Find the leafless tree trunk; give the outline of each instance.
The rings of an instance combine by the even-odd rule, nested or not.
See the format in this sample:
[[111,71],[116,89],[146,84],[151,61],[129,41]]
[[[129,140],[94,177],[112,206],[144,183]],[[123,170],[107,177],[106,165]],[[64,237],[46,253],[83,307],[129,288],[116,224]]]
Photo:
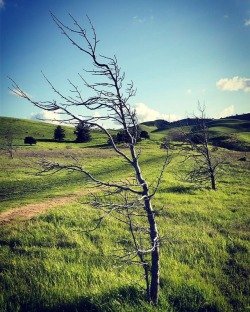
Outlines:
[[[97,179],[76,160],[74,164],[68,165],[63,165],[45,160],[41,160],[42,169],[40,173],[45,174],[52,171],[68,170],[81,172],[98,186],[106,189],[113,201],[105,203],[94,196],[93,205],[103,212],[95,227],[96,229],[105,217],[111,216],[127,225],[131,235],[131,249],[125,248],[121,250],[125,253],[117,257],[127,263],[133,263],[140,264],[143,268],[148,300],[155,306],[158,301],[159,292],[160,260],[160,254],[159,250],[160,240],[154,212],[151,201],[159,186],[161,178],[168,161],[167,156],[160,172],[154,188],[151,192],[148,185],[142,174],[138,161],[140,153],[136,148],[137,135],[136,131],[138,123],[135,110],[129,104],[129,99],[136,94],[132,82],[123,87],[125,76],[118,65],[116,57],[107,57],[98,55],[96,51],[98,42],[95,30],[89,18],[90,34],[70,15],[74,25],[73,29],[62,22],[51,12],[53,20],[69,41],[92,60],[94,68],[86,72],[95,77],[98,81],[90,84],[79,74],[81,82],[94,94],[86,99],[82,95],[79,86],[69,80],[71,95],[62,94],[44,74],[44,77],[58,97],[59,101],[35,101],[17,85],[13,79],[11,90],[41,109],[59,112],[63,122],[76,124],[82,122],[91,127],[96,127],[105,133],[115,151],[132,169],[134,173],[135,183],[127,182],[108,182]],[[124,151],[114,141],[111,134],[102,124],[108,120],[120,125],[129,139],[129,149]],[[113,200],[113,195],[122,195],[123,203]],[[82,45],[74,38],[75,34],[85,41]],[[75,113],[75,107],[82,109],[81,116]],[[101,116],[92,115],[95,110],[102,112]],[[139,222],[143,220],[147,220],[145,224]],[[150,254],[151,259],[147,260]]]

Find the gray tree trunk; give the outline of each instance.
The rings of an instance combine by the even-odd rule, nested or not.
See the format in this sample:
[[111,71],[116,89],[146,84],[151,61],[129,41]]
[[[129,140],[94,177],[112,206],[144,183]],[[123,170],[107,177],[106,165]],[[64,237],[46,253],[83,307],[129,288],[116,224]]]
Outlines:
[[160,262],[159,243],[159,237],[157,227],[155,220],[154,212],[152,209],[151,205],[150,200],[146,200],[145,203],[146,208],[147,212],[148,221],[150,226],[150,235],[152,247],[153,248],[151,254],[151,278],[150,293],[151,301],[153,305],[156,305],[158,301],[159,291],[159,283],[160,267],[159,260]]
[[151,273],[150,296],[150,301],[153,305],[157,305],[158,302],[159,292],[160,265],[159,241],[159,236],[157,227],[155,219],[155,215],[151,203],[148,186],[146,182],[142,177],[140,168],[136,157],[135,156],[134,149],[131,145],[130,149],[132,157],[134,161],[134,166],[137,176],[137,178],[143,189],[144,205],[145,210],[147,214],[147,216],[150,232],[150,237],[152,249],[151,254]]

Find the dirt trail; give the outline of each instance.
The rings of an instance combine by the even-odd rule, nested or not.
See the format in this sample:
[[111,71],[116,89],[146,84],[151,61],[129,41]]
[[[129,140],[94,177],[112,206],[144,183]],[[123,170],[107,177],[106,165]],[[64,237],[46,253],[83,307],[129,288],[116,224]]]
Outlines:
[[36,215],[41,214],[52,208],[54,208],[60,205],[64,205],[75,201],[77,196],[78,195],[71,196],[73,195],[68,195],[70,196],[56,198],[43,202],[31,204],[26,205],[20,208],[15,208],[4,212],[0,214],[0,224],[3,223],[9,222],[16,219],[26,220],[31,218]]
[[77,202],[80,196],[87,195],[85,194],[95,193],[104,189],[103,187],[96,188],[88,187],[83,190],[75,192],[66,196],[54,198],[43,202],[34,203],[25,205],[23,207],[11,209],[0,214],[0,224],[7,223],[16,220],[28,220],[32,218],[37,215],[44,213],[49,209],[57,207],[61,205],[68,205],[66,204]]

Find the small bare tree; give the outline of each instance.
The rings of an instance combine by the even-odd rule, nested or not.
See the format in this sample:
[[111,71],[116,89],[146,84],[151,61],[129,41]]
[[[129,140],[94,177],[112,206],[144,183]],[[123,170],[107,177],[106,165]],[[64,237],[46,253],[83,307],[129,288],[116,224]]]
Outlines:
[[205,182],[210,181],[211,189],[216,190],[216,178],[219,166],[222,164],[221,158],[215,155],[218,149],[218,148],[214,146],[210,146],[209,141],[209,130],[207,126],[207,120],[205,112],[205,106],[198,105],[198,109],[200,113],[200,117],[196,117],[196,125],[192,128],[190,132],[185,134],[185,142],[188,146],[184,146],[185,154],[186,152],[185,161],[186,161],[191,159],[193,168],[189,171],[187,175],[187,179],[191,182],[198,183],[200,184]]
[[9,156],[12,160],[14,157],[15,148],[14,145],[14,135],[11,129],[7,129],[3,134],[4,135],[4,139],[2,144],[2,148]]
[[[136,93],[132,82],[123,87],[125,76],[118,65],[116,57],[107,57],[97,54],[97,46],[98,42],[95,29],[88,17],[91,35],[70,15],[74,25],[70,27],[61,22],[55,15],[51,13],[53,20],[69,41],[92,60],[93,69],[86,71],[98,80],[93,83],[88,83],[79,73],[80,81],[94,94],[86,99],[82,95],[78,85],[69,80],[71,95],[66,95],[59,91],[43,73],[44,77],[54,91],[59,97],[60,101],[35,101],[16,84],[11,78],[12,84],[11,90],[41,109],[60,112],[64,123],[78,124],[82,122],[90,127],[95,127],[105,133],[113,149],[129,166],[133,173],[133,181],[129,178],[125,181],[112,182],[99,180],[88,171],[77,160],[72,164],[64,165],[46,160],[41,161],[42,168],[41,173],[45,174],[52,171],[59,171],[64,169],[70,171],[77,171],[85,175],[99,187],[106,190],[108,200],[104,201],[94,194],[92,205],[103,212],[98,221],[95,230],[106,216],[112,216],[126,225],[131,235],[130,243],[118,251],[117,257],[127,263],[134,263],[139,264],[143,267],[148,301],[154,305],[158,303],[160,268],[160,239],[155,216],[155,212],[152,206],[152,199],[158,188],[165,168],[169,161],[167,156],[152,191],[143,176],[139,164],[140,151],[136,150],[138,123],[135,110],[130,106],[129,101]],[[118,124],[128,139],[128,150],[121,150],[108,130],[102,124],[107,120]],[[81,117],[74,112],[76,107],[82,109]],[[74,37],[76,34],[84,42],[80,44]],[[97,110],[102,111],[102,115],[92,113]]]

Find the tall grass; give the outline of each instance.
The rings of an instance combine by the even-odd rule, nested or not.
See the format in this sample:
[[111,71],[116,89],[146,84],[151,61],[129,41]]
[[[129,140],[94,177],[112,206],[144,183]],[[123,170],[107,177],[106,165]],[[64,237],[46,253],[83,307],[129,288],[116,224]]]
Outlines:
[[[126,240],[128,234],[125,226],[112,219],[106,219],[98,230],[86,234],[85,230],[91,227],[93,219],[97,218],[99,212],[80,202],[87,202],[84,197],[79,199],[79,203],[63,205],[49,211],[45,214],[27,221],[18,221],[1,225],[0,243],[1,247],[0,260],[0,288],[0,311],[236,311],[248,311],[250,304],[249,295],[250,291],[249,278],[250,267],[249,260],[249,161],[239,163],[240,153],[227,153],[228,160],[223,167],[223,174],[219,179],[217,192],[198,187],[176,179],[180,164],[178,154],[175,150],[175,156],[165,172],[161,186],[153,202],[161,235],[161,289],[159,306],[155,308],[148,305],[145,300],[143,275],[139,267],[130,266],[118,267],[113,257],[113,250],[119,246],[117,242]],[[28,202],[44,200],[49,196],[67,194],[88,187],[87,181],[77,174],[62,173],[42,178],[26,175],[27,149],[22,149],[13,160],[2,157],[5,168],[1,178],[4,198],[3,209]],[[87,149],[76,148],[72,151],[77,154],[80,161],[101,178],[108,180],[125,177],[130,174],[128,168],[108,149],[91,148]],[[160,150],[158,144],[144,142],[141,147],[143,152],[140,159],[143,172],[153,186],[164,157],[164,151]],[[36,150],[51,159],[69,161],[69,148]],[[31,162],[37,158],[31,155],[28,160]]]

